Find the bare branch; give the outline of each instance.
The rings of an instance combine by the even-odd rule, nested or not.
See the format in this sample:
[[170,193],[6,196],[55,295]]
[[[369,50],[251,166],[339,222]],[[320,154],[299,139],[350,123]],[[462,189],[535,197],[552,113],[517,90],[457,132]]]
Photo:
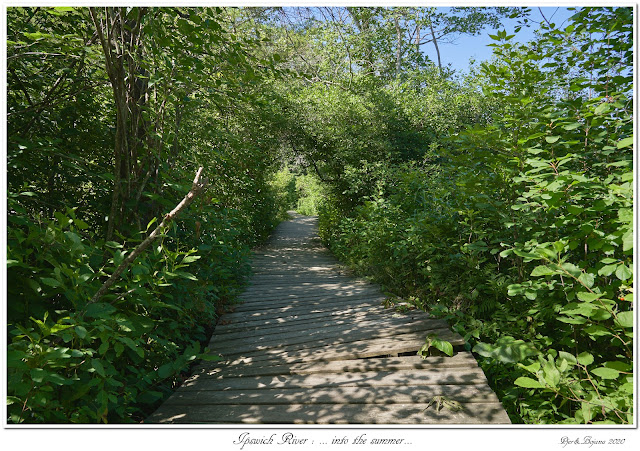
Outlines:
[[191,189],[184,198],[170,213],[166,214],[159,226],[133,251],[127,256],[110,277],[100,288],[88,302],[87,305],[97,302],[118,279],[127,267],[143,252],[150,246],[153,241],[161,235],[168,224],[184,209],[201,193],[208,183],[207,179],[201,179],[202,167],[200,167],[197,172]]

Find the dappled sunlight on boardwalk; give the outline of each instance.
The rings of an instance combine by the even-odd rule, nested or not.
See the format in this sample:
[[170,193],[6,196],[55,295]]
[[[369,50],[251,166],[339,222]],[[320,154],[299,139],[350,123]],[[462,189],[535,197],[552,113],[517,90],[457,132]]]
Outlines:
[[265,246],[257,250],[253,260],[254,276],[242,297],[243,303],[222,317],[211,340],[210,349],[223,357],[223,361],[204,364],[196,368],[193,375],[146,421],[150,423],[211,423],[380,424],[508,424],[509,419],[470,352],[459,351],[452,357],[433,356],[424,360],[416,355],[429,333],[434,333],[458,347],[465,343],[459,335],[450,331],[445,323],[419,311],[401,313],[382,307],[385,297],[375,285],[347,276],[316,236],[316,217],[296,216],[280,225]]

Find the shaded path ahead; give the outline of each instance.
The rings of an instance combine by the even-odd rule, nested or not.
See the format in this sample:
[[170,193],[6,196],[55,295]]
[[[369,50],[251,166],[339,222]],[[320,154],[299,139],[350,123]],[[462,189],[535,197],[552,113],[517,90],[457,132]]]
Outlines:
[[280,224],[266,245],[255,253],[253,261],[254,274],[251,284],[242,296],[243,303],[221,318],[211,340],[210,349],[224,357],[224,361],[205,363],[148,419],[148,423],[314,423],[495,424],[511,422],[470,352],[460,351],[450,358],[433,356],[423,360],[416,355],[429,333],[436,333],[456,346],[464,343],[460,336],[450,331],[445,322],[431,318],[425,312],[413,311],[402,314],[382,306],[385,297],[375,285],[343,275],[335,259],[317,238],[317,218],[293,214],[293,219]]

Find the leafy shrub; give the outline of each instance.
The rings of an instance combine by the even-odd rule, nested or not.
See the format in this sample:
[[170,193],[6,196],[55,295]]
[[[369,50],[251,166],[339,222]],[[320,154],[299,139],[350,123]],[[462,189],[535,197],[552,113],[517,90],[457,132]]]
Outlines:
[[303,174],[297,176],[295,180],[295,185],[297,197],[297,206],[296,210],[299,214],[314,216],[318,214],[318,209],[319,205],[322,201],[323,187],[317,178],[311,174]]
[[275,203],[278,209],[277,213],[277,217],[282,220],[288,220],[287,211],[295,208],[297,199],[296,186],[296,176],[286,167],[274,173],[272,180],[269,181],[270,186],[273,191],[275,199]]
[[470,128],[443,141],[440,160],[434,165],[387,166],[381,190],[352,210],[340,210],[335,204],[322,206],[320,233],[337,255],[364,273],[371,274],[399,295],[412,296],[417,304],[447,318],[471,345],[514,421],[530,423],[630,423],[633,417],[632,362],[633,291],[632,82],[631,70],[632,22],[631,8],[586,8],[578,12],[563,32],[545,25],[539,40],[529,46],[512,44],[504,31],[496,34],[496,60],[484,65],[485,90],[501,107],[500,115],[488,126]]
[[[108,294],[95,303],[87,302],[101,285],[100,276],[112,273],[127,253],[124,246],[115,242],[94,241],[87,231],[87,224],[69,210],[64,214],[56,213],[55,221],[31,220],[20,205],[19,196],[9,197],[8,276],[8,303],[10,344],[8,350],[8,384],[9,420],[15,423],[108,422],[128,422],[142,419],[152,406],[168,395],[190,362],[197,358],[207,358],[200,350],[207,337],[205,328],[214,326],[217,312],[234,299],[248,271],[249,250],[234,223],[233,213],[215,206],[196,205],[197,220],[206,223],[196,234],[190,226],[196,219],[188,215],[174,225],[154,248],[138,257]],[[130,240],[126,247],[134,247],[137,240]],[[185,245],[189,238],[200,242]]]

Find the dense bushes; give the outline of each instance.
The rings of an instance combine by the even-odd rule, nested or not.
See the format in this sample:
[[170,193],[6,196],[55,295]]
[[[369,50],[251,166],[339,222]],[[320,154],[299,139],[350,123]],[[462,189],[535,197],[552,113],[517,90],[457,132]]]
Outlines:
[[64,214],[56,212],[54,220],[31,220],[20,205],[19,196],[10,196],[9,202],[8,271],[8,311],[11,342],[8,353],[9,413],[11,422],[125,422],[143,419],[150,406],[165,396],[190,361],[203,357],[200,343],[206,343],[207,335],[224,306],[233,301],[248,272],[249,246],[257,241],[250,231],[239,228],[243,221],[235,211],[200,200],[148,251],[137,258],[107,295],[94,304],[87,303],[102,284],[101,276],[110,274],[145,235],[121,242],[99,240],[87,230],[87,224],[70,209]]
[[514,421],[532,423],[627,423],[632,421],[632,327],[633,323],[632,252],[632,145],[631,10],[627,8],[586,9],[576,14],[571,25],[561,32],[546,24],[538,41],[530,46],[514,45],[503,31],[497,35],[496,60],[484,65],[485,91],[501,109],[490,126],[478,126],[440,141],[439,160],[428,163],[388,167],[379,181],[380,191],[350,212],[328,203],[321,212],[321,234],[337,255],[365,273],[371,274],[393,291],[446,318],[470,342]]

